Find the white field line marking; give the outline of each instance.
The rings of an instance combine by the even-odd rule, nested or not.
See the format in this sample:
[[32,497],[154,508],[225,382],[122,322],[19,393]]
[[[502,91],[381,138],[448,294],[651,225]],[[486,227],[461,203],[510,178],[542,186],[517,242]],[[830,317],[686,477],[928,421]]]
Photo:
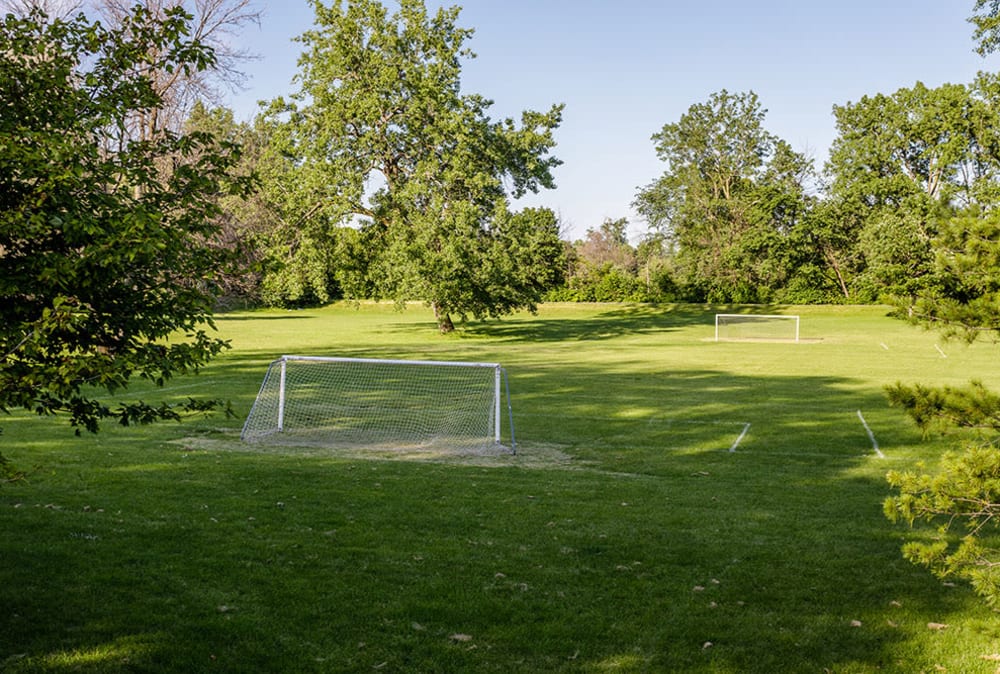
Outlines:
[[935,345],[935,349],[938,351],[942,358],[946,358],[948,357],[942,349],[936,344]]
[[884,343],[880,343],[880,345],[883,349],[888,351],[889,349],[889,347]]
[[861,410],[857,410],[857,415],[864,427],[869,437],[876,455],[880,458],[885,458],[885,456],[880,449],[874,434],[862,414]]
[[727,452],[734,453],[748,432],[751,426],[750,422],[730,421],[723,421],[719,420],[711,421],[684,420],[651,418],[648,423],[651,425],[654,423],[661,423],[670,424],[674,423],[683,424],[739,425],[743,426],[742,430],[737,438]]
[[745,423],[742,431],[738,437],[729,450],[730,453],[735,453],[736,449],[747,433],[751,427],[751,423]]

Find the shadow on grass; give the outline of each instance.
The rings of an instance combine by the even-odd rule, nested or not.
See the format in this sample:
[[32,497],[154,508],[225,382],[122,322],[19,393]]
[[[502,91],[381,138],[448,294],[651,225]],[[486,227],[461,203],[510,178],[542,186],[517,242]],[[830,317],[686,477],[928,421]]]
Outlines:
[[[523,452],[535,444],[556,445],[573,458],[569,465],[470,465],[357,459],[336,455],[230,452],[176,444],[191,434],[236,431],[243,420],[210,419],[138,429],[115,429],[78,443],[35,419],[15,417],[4,442],[31,442],[32,461],[46,466],[28,482],[0,490],[0,669],[11,672],[496,671],[922,671],[941,665],[953,671],[991,671],[980,658],[1000,636],[990,614],[963,587],[944,589],[930,575],[900,558],[900,533],[881,516],[886,462],[877,461],[855,411],[862,408],[891,462],[919,438],[872,385],[846,377],[732,373],[716,368],[661,364],[655,353],[620,352],[611,357],[582,359],[545,348],[545,344],[661,332],[700,323],[704,313],[625,306],[585,318],[533,318],[481,326],[483,342],[522,341],[529,347],[512,355],[513,402]],[[208,395],[230,397],[238,409],[248,410],[272,355],[259,350],[228,354],[195,379]],[[398,354],[405,349],[463,348],[454,342],[420,345],[368,342],[362,334],[354,342],[332,345],[342,355]],[[730,444],[747,423],[750,429],[734,452]],[[931,621],[954,628],[930,634]],[[166,387],[165,396],[190,393]]]
[[503,341],[530,341],[535,342],[605,340],[632,334],[649,334],[676,330],[694,325],[704,324],[706,315],[703,308],[692,307],[684,305],[611,305],[615,308],[605,308],[603,304],[600,313],[583,318],[578,313],[569,313],[563,317],[542,317],[526,315],[508,319],[471,322],[462,325],[462,330],[469,335]]
[[[714,313],[765,314],[777,314],[794,313],[794,309],[782,306],[766,305],[753,306],[743,305],[723,305],[717,306],[677,304],[572,305],[561,305],[568,313],[562,317],[554,317],[548,314],[544,317],[524,315],[508,319],[470,322],[462,325],[462,330],[469,335],[511,341],[534,341],[539,342],[605,340],[627,335],[664,333],[694,326],[703,326],[707,329],[713,328]],[[582,319],[579,314],[583,306],[600,312]]]
[[214,315],[213,320],[218,323],[239,322],[268,321],[307,320],[313,318],[313,316],[302,314],[297,314],[294,310],[290,310],[285,313],[250,313],[244,312],[218,313]]
[[[877,506],[881,491],[875,481],[837,475],[846,461],[810,462],[717,453],[674,454],[656,479],[567,471],[539,471],[260,455],[174,454],[120,476],[81,474],[57,486],[42,484],[14,510],[6,493],[3,505],[5,611],[0,617],[0,662],[10,672],[221,671],[516,671],[735,671],[910,670],[924,668],[926,621],[953,623],[977,612],[964,591],[943,592],[929,576],[903,562]],[[139,450],[121,460],[141,461]]]

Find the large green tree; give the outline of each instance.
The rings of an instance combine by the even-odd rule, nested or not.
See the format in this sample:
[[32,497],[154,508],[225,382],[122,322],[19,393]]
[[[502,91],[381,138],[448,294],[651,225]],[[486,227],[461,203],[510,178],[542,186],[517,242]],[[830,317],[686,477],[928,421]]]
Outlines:
[[693,105],[677,122],[667,124],[653,138],[659,158],[668,165],[665,174],[638,192],[635,205],[653,229],[667,236],[675,248],[680,283],[699,289],[702,300],[751,302],[771,299],[772,290],[783,285],[788,274],[787,253],[788,235],[797,225],[807,208],[805,182],[812,169],[810,161],[763,127],[766,113],[754,92],[732,94],[724,90],[712,95],[707,102]]
[[[37,11],[21,19],[9,14],[0,24],[0,229],[0,409],[25,408],[43,414],[68,413],[73,426],[95,431],[102,419],[115,418],[124,424],[178,417],[178,407],[125,401],[113,409],[98,396],[122,391],[135,376],[158,383],[200,367],[227,345],[210,334],[215,273],[223,262],[216,249],[206,244],[217,233],[217,195],[235,188],[226,177],[238,150],[203,133],[180,135],[165,131],[140,139],[131,135],[131,121],[163,103],[147,73],[159,70],[194,70],[212,67],[212,51],[186,38],[189,18],[181,9],[169,9],[159,18],[138,7],[111,30],[82,17],[52,21]],[[188,408],[205,406],[192,400]]]
[[364,252],[363,273],[344,289],[350,294],[425,300],[434,308],[442,331],[453,329],[452,315],[496,316],[521,307],[531,308],[558,276],[562,251],[555,216],[538,212],[510,213],[510,198],[554,186],[551,170],[560,162],[550,154],[563,107],[556,105],[546,112],[524,111],[519,123],[509,118],[494,122],[488,114],[492,101],[460,92],[462,58],[472,55],[463,46],[473,31],[457,26],[459,8],[443,8],[430,14],[422,0],[401,0],[394,14],[376,0],[348,0],[328,6],[314,0],[316,27],[299,38],[306,49],[300,60],[299,91],[289,101],[275,100],[271,113],[283,121],[277,139],[283,155],[293,158],[294,170],[288,176],[288,203],[298,204],[297,237],[321,248],[337,228],[356,225],[361,236],[356,249]]
[[831,200],[843,214],[838,223],[845,235],[839,238],[844,247],[854,246],[853,255],[844,251],[841,257],[855,260],[854,291],[863,299],[875,299],[881,294],[911,295],[934,280],[932,272],[933,253],[931,244],[940,221],[960,211],[993,203],[997,197],[1000,139],[995,103],[1000,102],[996,77],[982,74],[970,85],[945,84],[933,89],[919,83],[889,95],[878,94],[833,108],[838,131],[827,166],[831,187]]

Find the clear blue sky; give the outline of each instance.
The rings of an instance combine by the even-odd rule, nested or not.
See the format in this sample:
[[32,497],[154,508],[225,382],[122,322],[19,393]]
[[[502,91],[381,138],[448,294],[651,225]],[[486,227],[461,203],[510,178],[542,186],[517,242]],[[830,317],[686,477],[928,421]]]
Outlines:
[[[974,0],[845,0],[814,3],[801,0],[719,0],[695,3],[685,0],[469,0],[443,3],[428,0],[428,6],[459,4],[463,9],[458,23],[476,30],[468,45],[478,56],[464,64],[462,89],[494,100],[493,118],[515,116],[525,109],[546,110],[553,102],[566,105],[555,154],[565,163],[555,171],[557,188],[526,199],[521,204],[548,206],[561,215],[567,238],[579,238],[606,218],[629,217],[633,237],[646,230],[630,207],[637,189],[655,179],[665,168],[656,157],[650,136],[716,91],[756,91],[767,111],[765,127],[822,166],[835,133],[831,108],[876,93],[890,93],[919,81],[933,87],[945,82],[970,83],[977,71],[1000,69],[1000,55],[983,59],[974,53],[968,17]],[[290,40],[312,26],[312,12],[303,0],[258,0],[264,11],[261,28],[249,27],[241,39],[262,58],[246,65],[250,88],[230,100],[239,118],[248,119],[255,111],[255,101],[290,94],[301,45]]]

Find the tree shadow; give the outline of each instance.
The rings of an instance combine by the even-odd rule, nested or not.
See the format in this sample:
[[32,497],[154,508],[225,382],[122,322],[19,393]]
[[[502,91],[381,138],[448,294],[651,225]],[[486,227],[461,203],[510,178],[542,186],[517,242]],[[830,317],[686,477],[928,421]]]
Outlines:
[[213,317],[213,320],[218,323],[241,322],[272,321],[303,320],[313,318],[313,316],[307,315],[290,310],[285,313],[279,314],[235,312],[216,313]]
[[[243,421],[217,418],[145,431],[116,430],[100,440],[100,465],[75,464],[66,471],[65,448],[52,454],[54,476],[39,483],[39,508],[0,508],[0,527],[5,533],[0,579],[8,608],[0,624],[0,662],[16,673],[21,652],[35,658],[23,671],[168,671],[198,664],[228,671],[373,671],[475,671],[507,665],[507,671],[787,671],[929,669],[927,622],[956,624],[955,634],[991,617],[963,587],[946,589],[900,557],[901,534],[881,514],[886,462],[878,461],[856,412],[863,409],[889,462],[906,456],[920,434],[862,377],[737,374],[720,368],[675,368],[624,350],[613,358],[581,361],[527,348],[511,352],[510,373],[520,454],[491,466],[357,459],[358,455],[232,452],[183,448],[176,440],[221,428],[233,436]],[[616,336],[663,333],[704,322],[704,312],[621,306],[589,319],[529,318],[474,328],[487,343],[604,340]],[[229,398],[246,414],[273,355],[262,349],[226,354],[202,374],[203,391]],[[395,355],[420,346],[359,342],[334,345],[340,355]],[[554,466],[528,462],[533,446],[557,446],[572,459]],[[37,434],[39,420],[18,420],[14,441]],[[106,655],[59,666],[59,655],[74,651]],[[964,637],[943,634],[955,651]],[[21,485],[6,505],[26,499]],[[83,510],[98,498],[104,513]],[[167,386],[165,396],[189,394]]]
[[526,315],[490,321],[470,322],[462,326],[461,330],[471,336],[488,338],[499,341],[532,341],[537,342],[606,340],[625,335],[651,334],[668,332],[705,323],[705,313],[703,308],[686,305],[621,305],[606,309],[596,315],[582,318],[577,314],[569,314],[564,317],[544,317]]

